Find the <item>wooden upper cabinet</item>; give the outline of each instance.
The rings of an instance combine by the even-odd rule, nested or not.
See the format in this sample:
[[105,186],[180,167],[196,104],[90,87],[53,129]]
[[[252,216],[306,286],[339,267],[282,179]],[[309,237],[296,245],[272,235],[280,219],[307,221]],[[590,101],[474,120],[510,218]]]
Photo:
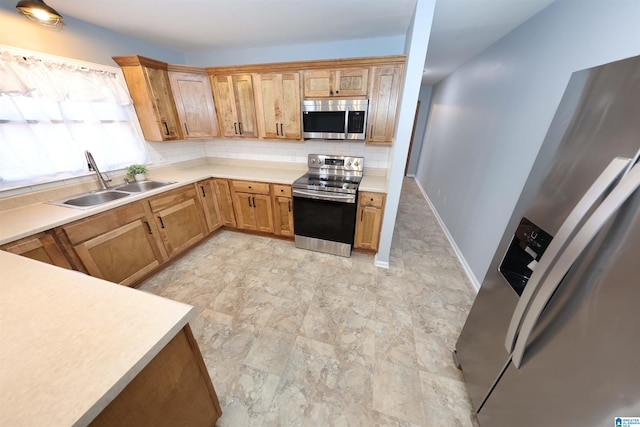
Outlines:
[[31,236],[27,237],[11,243],[0,246],[0,250],[12,253],[43,262],[68,269],[73,269],[65,256],[61,248],[55,240],[51,232],[44,232]]
[[251,75],[233,75],[229,76],[212,76],[214,92],[214,96],[218,112],[221,132],[223,137],[234,137],[257,138],[258,134],[256,119],[254,96],[252,80]]
[[276,139],[301,139],[300,82],[299,73],[286,73],[284,74],[261,74],[255,76],[255,90],[259,132],[261,137]]
[[178,115],[172,95],[166,63],[134,55],[121,57],[113,57],[114,60],[122,69],[145,139],[151,141],[161,141],[181,139],[182,135],[181,128],[178,121]]
[[369,72],[369,68],[352,68],[348,69],[324,70],[316,70],[304,71],[304,98],[331,97],[353,97],[366,96],[369,88],[368,82]]
[[172,91],[179,119],[182,126],[182,131],[185,138],[193,138],[218,137],[218,127],[215,108],[210,84],[208,75],[194,73],[184,72],[168,71]]
[[368,120],[368,129],[366,140],[369,143],[382,144],[392,144],[394,140],[397,115],[397,108],[402,80],[403,72],[403,66],[392,66],[372,67],[372,75],[370,87],[370,96]]

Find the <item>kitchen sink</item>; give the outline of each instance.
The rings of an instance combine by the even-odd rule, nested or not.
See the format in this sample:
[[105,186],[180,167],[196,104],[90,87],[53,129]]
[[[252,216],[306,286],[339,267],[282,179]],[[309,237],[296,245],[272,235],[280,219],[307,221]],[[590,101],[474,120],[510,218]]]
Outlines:
[[148,180],[144,181],[133,182],[113,188],[118,191],[123,191],[133,193],[143,192],[158,188],[175,183],[175,181],[163,181]]
[[175,181],[159,181],[149,180],[145,181],[133,182],[116,187],[104,190],[98,190],[69,197],[49,202],[47,202],[58,206],[69,207],[79,209],[89,209],[93,207],[99,206],[105,203],[120,199],[131,195],[140,193],[175,183]]
[[80,195],[53,202],[52,203],[57,205],[81,208],[88,208],[100,205],[112,201],[129,196],[129,193],[112,190],[102,190]]

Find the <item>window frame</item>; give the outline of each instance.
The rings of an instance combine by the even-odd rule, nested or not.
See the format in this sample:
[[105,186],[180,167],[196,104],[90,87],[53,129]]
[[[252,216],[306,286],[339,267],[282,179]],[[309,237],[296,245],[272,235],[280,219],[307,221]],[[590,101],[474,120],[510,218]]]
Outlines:
[[[57,55],[0,44],[0,51],[4,51],[16,56],[33,57],[44,61],[62,63],[93,70],[103,71],[114,74],[119,83],[129,91],[124,75],[121,68]],[[66,176],[54,177],[47,177],[29,182],[24,182],[16,184],[4,184],[0,182],[0,198],[8,197],[14,195],[33,191],[58,185],[65,185],[77,182],[92,180],[96,172],[90,171],[85,172],[72,174]],[[147,154],[149,161],[147,165],[152,163],[151,158],[151,154],[148,143],[144,137],[140,123],[137,116],[133,100],[128,108],[128,118],[133,127],[135,134],[142,144]],[[125,171],[125,167],[120,169],[106,170],[100,172],[107,172],[115,174]]]

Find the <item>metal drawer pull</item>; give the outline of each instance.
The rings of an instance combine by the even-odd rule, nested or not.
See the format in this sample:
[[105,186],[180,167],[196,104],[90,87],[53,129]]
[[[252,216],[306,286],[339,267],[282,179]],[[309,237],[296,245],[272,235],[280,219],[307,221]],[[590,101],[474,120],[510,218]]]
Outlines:
[[202,193],[202,197],[206,197],[204,186],[200,186]]
[[153,234],[152,230],[148,221],[143,221],[146,226],[147,226],[149,234]]
[[161,224],[161,228],[165,229],[165,226],[163,220],[161,216],[158,216],[158,218]]
[[166,121],[162,121],[163,124],[165,128],[165,135],[169,136],[170,134],[167,122]]

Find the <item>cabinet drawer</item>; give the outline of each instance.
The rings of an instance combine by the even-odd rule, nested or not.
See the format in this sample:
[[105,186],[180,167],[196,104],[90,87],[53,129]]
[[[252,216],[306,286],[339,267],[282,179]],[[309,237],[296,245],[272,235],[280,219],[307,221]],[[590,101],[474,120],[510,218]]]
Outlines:
[[385,194],[383,193],[366,192],[362,192],[360,195],[359,204],[362,206],[369,206],[381,208],[383,207]]
[[145,218],[145,214],[144,207],[142,202],[135,202],[124,206],[110,210],[61,227],[72,245],[75,245],[130,223],[138,219]]
[[290,197],[291,197],[291,186],[287,185],[274,184],[273,187],[273,193],[275,196]]
[[236,192],[241,192],[257,194],[266,194],[266,195],[270,194],[269,189],[269,184],[265,183],[260,183],[249,181],[237,181],[233,180],[232,183],[233,190]]
[[169,207],[183,202],[187,200],[197,198],[195,186],[191,185],[187,185],[152,198],[148,201],[153,213],[157,212]]

